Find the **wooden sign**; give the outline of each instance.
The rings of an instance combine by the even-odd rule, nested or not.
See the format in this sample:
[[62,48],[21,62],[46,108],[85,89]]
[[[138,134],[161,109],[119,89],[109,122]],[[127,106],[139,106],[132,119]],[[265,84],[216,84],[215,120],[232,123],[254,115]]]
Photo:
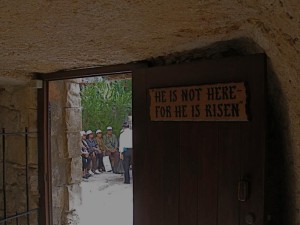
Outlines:
[[150,117],[152,121],[247,121],[248,118],[246,110],[247,100],[246,88],[244,83],[228,83],[226,84],[220,84],[204,85],[184,87],[176,87],[153,89],[149,89],[151,103],[150,104]]

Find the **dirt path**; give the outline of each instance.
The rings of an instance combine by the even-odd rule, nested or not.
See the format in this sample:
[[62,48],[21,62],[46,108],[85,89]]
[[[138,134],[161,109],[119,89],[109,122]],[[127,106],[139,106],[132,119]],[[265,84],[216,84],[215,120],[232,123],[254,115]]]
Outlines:
[[117,174],[108,173],[104,173],[99,175],[95,175],[87,180],[89,182],[82,182],[82,205],[78,209],[78,213],[80,220],[80,225],[102,225],[100,224],[109,225],[133,225],[132,185],[133,184],[123,184],[123,175]]

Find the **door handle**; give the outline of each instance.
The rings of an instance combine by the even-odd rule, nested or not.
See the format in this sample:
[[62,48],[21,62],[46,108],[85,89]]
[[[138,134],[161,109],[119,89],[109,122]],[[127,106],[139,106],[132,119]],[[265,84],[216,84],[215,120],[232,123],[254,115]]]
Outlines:
[[249,196],[249,182],[244,180],[240,180],[242,181],[239,181],[238,186],[238,200],[242,202],[248,201],[247,200]]
[[256,219],[254,213],[249,213],[245,216],[245,220],[246,224],[249,224],[250,225],[255,223]]

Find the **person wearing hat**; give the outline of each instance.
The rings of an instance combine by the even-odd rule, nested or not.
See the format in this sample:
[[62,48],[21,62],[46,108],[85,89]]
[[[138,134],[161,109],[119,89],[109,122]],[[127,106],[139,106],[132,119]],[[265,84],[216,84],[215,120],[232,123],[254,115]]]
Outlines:
[[119,149],[120,155],[120,159],[121,159],[123,163],[124,173],[124,183],[126,184],[130,184],[130,165],[132,157],[132,146],[133,148],[132,141],[132,131],[129,127],[129,125],[128,123],[124,123],[123,126],[123,131],[120,135],[120,139],[119,143],[120,143]]
[[84,131],[80,131],[81,139],[81,155],[82,161],[83,179],[87,179],[91,176],[90,175],[88,172],[88,171],[91,161],[89,157],[88,146],[86,142],[86,132]]
[[98,169],[100,172],[104,172],[105,170],[105,168],[103,162],[103,157],[105,154],[105,147],[103,139],[102,132],[99,128],[96,132],[96,140],[98,147],[100,151],[101,152],[97,155],[98,157]]
[[117,163],[118,165],[119,160],[118,143],[117,137],[113,133],[112,128],[113,127],[109,126],[107,127],[107,131],[103,138],[104,143],[106,150],[106,155],[108,155],[110,159],[112,167],[114,173],[117,173],[116,168]]
[[88,149],[90,156],[90,157],[92,161],[92,172],[95,174],[100,174],[100,173],[97,168],[98,167],[97,162],[97,154],[101,153],[96,142],[94,139],[94,135],[92,131],[90,130],[86,131],[87,137],[86,141],[88,145],[89,149]]

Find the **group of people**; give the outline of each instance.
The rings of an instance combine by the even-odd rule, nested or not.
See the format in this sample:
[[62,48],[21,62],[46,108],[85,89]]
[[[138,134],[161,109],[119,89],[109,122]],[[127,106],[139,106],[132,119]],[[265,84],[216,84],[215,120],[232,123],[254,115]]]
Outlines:
[[84,131],[80,132],[82,140],[81,141],[81,154],[82,160],[83,178],[87,179],[94,174],[99,174],[105,171],[110,172],[105,170],[105,167],[103,161],[103,157],[108,156],[110,161],[113,173],[124,173],[124,183],[129,184],[130,182],[130,177],[129,172],[132,159],[132,131],[129,127],[129,123],[124,123],[123,128],[120,135],[119,141],[115,134],[113,134],[113,130],[111,126],[107,127],[106,133],[104,135],[100,129],[95,132],[96,136],[95,136],[92,130]]

